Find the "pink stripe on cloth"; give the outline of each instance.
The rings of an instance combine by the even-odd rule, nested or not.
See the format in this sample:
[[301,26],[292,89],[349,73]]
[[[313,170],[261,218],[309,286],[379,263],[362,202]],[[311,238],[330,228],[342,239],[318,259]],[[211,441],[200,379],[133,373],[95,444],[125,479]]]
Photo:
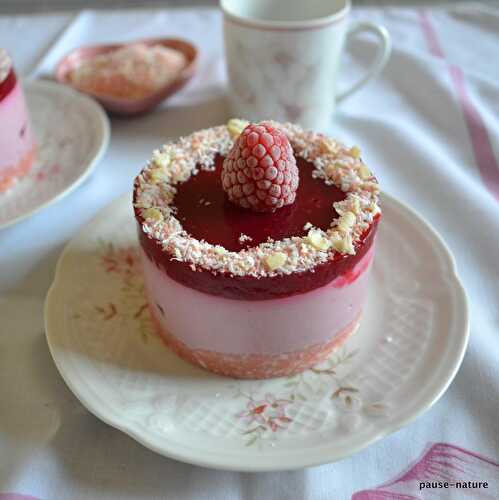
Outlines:
[[[477,164],[481,177],[489,193],[499,202],[499,165],[494,153],[488,132],[483,119],[470,97],[467,89],[463,71],[456,65],[448,63],[448,67],[452,83],[461,108],[464,116],[473,149],[476,164]],[[425,37],[431,54],[445,60],[445,56],[441,46],[436,32],[431,22],[430,16],[425,10],[419,11],[419,17],[421,29]]]
[[449,69],[451,77],[460,101],[473,147],[475,159],[480,171],[483,180],[490,193],[499,201],[499,168],[485,124],[479,112],[471,100],[467,90],[463,71],[458,67],[454,65],[450,65]]
[[431,54],[437,57],[444,59],[444,54],[435,31],[432,26],[430,18],[428,14],[425,10],[418,11],[420,23],[421,28],[425,37]]

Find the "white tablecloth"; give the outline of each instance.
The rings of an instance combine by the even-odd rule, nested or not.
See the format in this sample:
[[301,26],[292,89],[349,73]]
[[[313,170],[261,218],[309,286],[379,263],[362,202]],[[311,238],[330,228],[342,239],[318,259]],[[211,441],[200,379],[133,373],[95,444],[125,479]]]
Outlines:
[[[384,23],[392,34],[395,52],[382,76],[366,90],[348,101],[338,112],[330,131],[340,139],[361,145],[364,157],[376,172],[384,189],[415,208],[435,226],[453,251],[471,304],[471,340],[462,368],[444,398],[412,424],[354,456],[331,465],[294,472],[251,474],[211,471],[160,457],[92,416],[66,388],[50,357],[44,336],[42,306],[60,250],[76,231],[114,197],[131,189],[132,180],[154,147],[171,137],[225,121],[228,115],[224,102],[225,81],[220,14],[213,10],[111,11],[0,17],[0,44],[12,53],[19,73],[26,75],[51,72],[57,60],[73,47],[85,44],[160,35],[177,35],[192,40],[202,49],[198,73],[188,87],[157,112],[132,120],[113,120],[110,148],[91,178],[72,194],[29,219],[0,232],[0,495],[8,492],[48,499],[128,499],[135,498],[202,499],[347,499],[361,490],[374,490],[355,495],[356,500],[403,497],[385,495],[382,491],[409,492],[414,485],[404,480],[374,491],[375,486],[388,482],[415,463],[431,443],[446,442],[466,450],[448,446],[434,446],[411,478],[431,477],[457,464],[480,480],[489,480],[489,490],[411,490],[415,498],[499,498],[499,469],[494,464],[499,456],[499,236],[499,10],[474,4],[427,11],[391,8],[359,10],[353,16]],[[374,47],[372,39],[362,37],[350,46],[342,68],[345,83],[366,67]]]

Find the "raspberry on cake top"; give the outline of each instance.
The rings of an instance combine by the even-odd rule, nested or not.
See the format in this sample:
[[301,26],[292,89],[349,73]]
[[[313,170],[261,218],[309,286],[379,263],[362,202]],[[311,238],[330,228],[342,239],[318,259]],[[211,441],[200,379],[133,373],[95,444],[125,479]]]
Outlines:
[[[226,125],[199,131],[163,146],[153,154],[153,158],[135,180],[134,208],[143,232],[149,238],[154,239],[173,260],[188,264],[193,271],[209,271],[214,274],[224,273],[232,276],[271,277],[309,271],[313,272],[315,267],[341,256],[355,255],[365,236],[380,215],[378,182],[360,158],[360,150],[356,147],[349,148],[322,134],[303,130],[300,126],[269,121],[255,124],[233,119]],[[209,233],[189,220],[192,210],[192,197],[187,204],[182,187],[194,177],[221,167],[220,189],[236,208],[236,226],[250,229],[237,232],[234,240],[209,242]],[[327,210],[321,210],[320,223],[301,219],[307,212],[291,215],[292,205],[298,203],[299,189],[305,189],[306,181],[312,194],[329,187],[333,200]],[[269,219],[254,217],[273,217],[276,226],[282,225],[285,236],[278,239],[271,235],[280,235],[279,228],[269,229],[267,236],[254,226],[265,224]],[[209,212],[212,203],[200,198],[199,206]],[[203,237],[197,237],[185,228],[190,226]],[[201,197],[203,184],[201,180],[198,189]],[[249,213],[253,210],[270,214]],[[221,223],[213,218],[213,224]]]
[[292,147],[283,131],[266,122],[258,124],[249,124],[236,139],[228,155],[223,162],[223,167],[221,176],[223,189],[227,194],[230,201],[244,208],[248,208],[258,212],[273,212],[277,209],[287,205],[291,205],[295,200],[296,192],[299,182],[299,173]]

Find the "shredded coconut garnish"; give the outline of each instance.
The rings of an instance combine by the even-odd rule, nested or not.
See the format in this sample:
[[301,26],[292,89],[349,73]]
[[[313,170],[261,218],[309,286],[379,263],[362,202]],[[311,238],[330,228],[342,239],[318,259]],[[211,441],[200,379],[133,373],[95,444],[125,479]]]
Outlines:
[[241,234],[238,239],[238,240],[240,244],[244,244],[247,241],[252,241],[252,238],[249,236],[245,234],[241,233]]
[[2,83],[8,76],[11,70],[12,66],[12,61],[7,52],[5,49],[0,48],[0,83]]
[[153,153],[153,158],[135,180],[135,205],[143,219],[141,228],[151,238],[156,239],[173,259],[189,263],[195,270],[198,266],[216,273],[222,272],[237,276],[247,275],[256,277],[271,276],[307,271],[328,260],[336,253],[355,254],[355,245],[379,212],[379,187],[375,178],[360,158],[360,151],[358,147],[348,148],[338,142],[321,134],[307,131],[296,125],[273,123],[286,133],[296,155],[312,163],[314,167],[309,174],[316,178],[321,179],[328,185],[335,185],[346,193],[346,198],[332,206],[340,216],[333,219],[327,232],[306,223],[307,235],[303,237],[295,236],[278,241],[270,240],[255,246],[235,252],[193,237],[184,230],[181,223],[175,216],[174,198],[176,193],[176,185],[186,181],[201,170],[214,170],[216,154],[227,155],[237,136],[224,125],[202,130],[165,145]]

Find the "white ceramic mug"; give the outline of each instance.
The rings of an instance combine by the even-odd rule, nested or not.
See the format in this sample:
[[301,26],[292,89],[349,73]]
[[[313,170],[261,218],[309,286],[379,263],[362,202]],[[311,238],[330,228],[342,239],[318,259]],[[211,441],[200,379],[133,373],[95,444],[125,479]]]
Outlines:
[[[220,4],[224,14],[224,29],[227,65],[229,80],[229,95],[233,115],[253,121],[268,119],[294,122],[316,130],[325,130],[330,126],[335,104],[350,96],[379,73],[388,60],[391,50],[390,37],[385,28],[368,22],[361,22],[348,26],[348,17],[351,7],[349,0],[221,0]],[[336,84],[340,57],[346,37],[354,36],[362,32],[375,34],[379,42],[376,55],[367,74],[340,95],[336,94]]]

